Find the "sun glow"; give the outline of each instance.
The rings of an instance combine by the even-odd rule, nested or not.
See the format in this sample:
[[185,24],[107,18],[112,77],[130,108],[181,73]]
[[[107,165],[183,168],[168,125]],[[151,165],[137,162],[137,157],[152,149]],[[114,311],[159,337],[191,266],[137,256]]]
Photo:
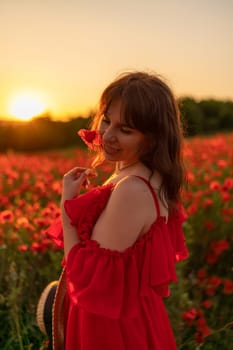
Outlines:
[[9,104],[9,111],[12,116],[18,120],[27,121],[31,120],[34,117],[39,115],[45,111],[45,105],[39,94],[31,92],[27,92],[19,94],[18,94],[14,97],[11,100]]

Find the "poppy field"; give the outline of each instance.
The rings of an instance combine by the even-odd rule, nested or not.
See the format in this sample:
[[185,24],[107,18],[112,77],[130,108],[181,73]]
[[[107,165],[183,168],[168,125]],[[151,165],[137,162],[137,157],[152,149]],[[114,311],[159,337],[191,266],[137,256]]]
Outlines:
[[[187,171],[188,184],[183,193],[183,201],[187,217],[184,228],[190,258],[176,266],[179,282],[171,286],[171,297],[165,300],[179,349],[184,350],[200,349],[207,350],[217,349],[228,350],[233,343],[233,248],[233,134],[220,134],[210,137],[195,137],[185,141],[184,154]],[[50,281],[58,279],[61,269],[62,251],[54,245],[46,235],[46,230],[60,212],[59,205],[63,173],[75,166],[88,166],[91,162],[89,154],[82,149],[65,149],[61,151],[50,151],[42,153],[24,154],[10,151],[0,154],[1,181],[0,186],[0,346],[1,350],[24,349],[46,350],[48,340],[39,330],[36,323],[36,307],[38,299],[43,289]],[[99,169],[99,174],[93,185],[103,183],[113,167],[105,163]]]

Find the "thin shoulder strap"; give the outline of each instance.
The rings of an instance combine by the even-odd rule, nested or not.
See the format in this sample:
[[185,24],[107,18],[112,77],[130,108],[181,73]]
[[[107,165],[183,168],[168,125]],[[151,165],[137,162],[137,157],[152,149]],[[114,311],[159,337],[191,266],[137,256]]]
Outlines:
[[144,181],[147,186],[148,186],[153,197],[157,212],[157,215],[160,216],[160,209],[158,200],[154,190],[151,185],[149,181],[146,179],[140,176],[134,175],[139,178],[143,181]]

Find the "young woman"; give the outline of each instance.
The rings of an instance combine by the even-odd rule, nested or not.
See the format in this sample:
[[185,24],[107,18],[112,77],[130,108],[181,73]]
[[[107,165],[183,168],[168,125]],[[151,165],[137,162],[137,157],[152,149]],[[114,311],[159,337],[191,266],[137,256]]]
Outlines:
[[[176,350],[175,341],[162,299],[169,295],[169,283],[177,280],[175,270],[175,262],[188,257],[182,230],[183,215],[180,202],[180,195],[184,180],[184,172],[182,162],[182,129],[177,104],[169,87],[158,76],[141,72],[123,74],[105,89],[100,99],[99,110],[93,121],[93,129],[98,137],[98,153],[95,164],[105,160],[116,163],[115,171],[105,183],[80,195],[80,190],[91,175],[91,170],[81,167],[70,170],[64,177],[61,204],[61,214],[64,243],[65,263],[66,298],[63,306],[64,344],[59,345],[56,331],[59,318],[56,314],[56,304],[54,320],[54,348],[70,350]],[[50,229],[50,234],[56,237],[56,230]]]

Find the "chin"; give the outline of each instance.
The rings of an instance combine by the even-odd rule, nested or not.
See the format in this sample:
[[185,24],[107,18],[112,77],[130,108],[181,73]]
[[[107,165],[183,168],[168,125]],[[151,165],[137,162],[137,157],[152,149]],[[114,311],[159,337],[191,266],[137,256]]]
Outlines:
[[119,155],[115,153],[113,154],[107,153],[109,152],[104,151],[103,154],[104,154],[104,158],[107,160],[112,161],[120,161],[119,156]]
[[106,161],[114,162],[118,162],[121,161],[117,158],[112,156],[106,155],[104,153],[104,157]]

